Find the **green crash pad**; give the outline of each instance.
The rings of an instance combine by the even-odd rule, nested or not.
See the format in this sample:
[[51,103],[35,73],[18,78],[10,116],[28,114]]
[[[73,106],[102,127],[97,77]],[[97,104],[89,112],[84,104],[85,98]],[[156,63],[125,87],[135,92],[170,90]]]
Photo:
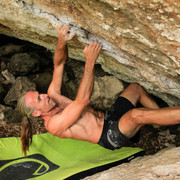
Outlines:
[[107,169],[106,164],[110,167],[118,162],[118,164],[122,163],[124,159],[128,160],[133,158],[143,152],[143,150],[139,148],[124,147],[118,150],[111,151],[103,148],[96,144],[92,144],[87,142],[75,140],[67,139],[62,139],[54,136],[48,133],[43,134],[35,135],[33,137],[33,142],[27,155],[27,157],[24,157],[21,150],[21,143],[19,137],[4,138],[0,138],[0,179],[5,180],[13,179],[14,180],[24,179],[43,180],[49,180],[72,179],[78,179],[105,169]]

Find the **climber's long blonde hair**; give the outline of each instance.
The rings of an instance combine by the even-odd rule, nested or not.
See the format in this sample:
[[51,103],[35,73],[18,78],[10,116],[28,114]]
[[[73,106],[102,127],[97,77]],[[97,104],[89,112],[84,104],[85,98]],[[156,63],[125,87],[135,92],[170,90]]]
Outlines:
[[23,117],[22,121],[21,138],[21,144],[22,150],[25,156],[27,155],[27,151],[28,151],[30,146],[32,143],[32,127],[31,120],[33,120],[34,119],[32,115],[32,114],[34,110],[32,107],[28,107],[26,104],[25,99],[26,94],[23,95],[19,98],[17,106],[19,111],[22,115]]

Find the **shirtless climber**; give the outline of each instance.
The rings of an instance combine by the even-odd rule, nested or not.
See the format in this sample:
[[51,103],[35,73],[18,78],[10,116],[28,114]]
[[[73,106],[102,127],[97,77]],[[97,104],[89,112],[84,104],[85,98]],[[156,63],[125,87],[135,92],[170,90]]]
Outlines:
[[[32,136],[31,125],[32,117],[37,117],[41,116],[44,120],[45,128],[52,134],[61,138],[69,138],[86,141],[99,144],[105,148],[112,149],[117,149],[123,146],[129,146],[130,140],[144,124],[169,125],[180,124],[180,107],[172,107],[160,109],[158,105],[149,96],[141,86],[136,83],[129,85],[128,88],[123,91],[112,106],[110,111],[103,113],[95,110],[88,106],[93,88],[94,78],[94,66],[102,47],[96,42],[91,42],[90,45],[84,48],[83,53],[85,54],[86,60],[84,72],[75,100],[71,100],[61,94],[61,89],[64,66],[68,56],[67,41],[73,37],[73,34],[69,33],[70,27],[63,25],[57,29],[59,37],[58,42],[54,56],[54,66],[53,79],[49,87],[47,94],[40,94],[36,91],[32,91],[28,92],[19,99],[18,106],[19,110],[23,114],[21,138],[22,144],[22,149],[25,155],[32,141]],[[137,102],[140,102],[144,108],[136,108]]]

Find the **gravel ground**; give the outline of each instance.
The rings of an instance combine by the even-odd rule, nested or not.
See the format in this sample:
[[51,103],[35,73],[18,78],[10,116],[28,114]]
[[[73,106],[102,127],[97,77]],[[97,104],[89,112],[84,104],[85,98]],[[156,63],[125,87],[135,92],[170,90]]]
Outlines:
[[[169,147],[176,146],[180,146],[180,126],[176,125],[178,126],[172,126],[155,128],[152,126],[145,126],[141,128],[138,135],[139,137],[137,141],[134,145],[135,147],[139,147],[144,149],[145,150],[145,154],[153,154],[164,148]],[[6,137],[20,137],[21,125],[20,123],[16,123],[18,124],[0,125],[0,136],[1,138]],[[46,133],[47,131],[44,126],[43,121],[44,120],[40,120],[32,124],[34,125],[33,126],[33,134],[37,134]]]
[[[21,129],[21,123],[15,123],[17,124],[0,125],[0,135],[1,139],[3,137],[20,137]],[[43,121],[44,120],[39,120],[39,121],[32,124],[33,128],[33,134],[37,134],[46,133],[47,131],[44,126]]]

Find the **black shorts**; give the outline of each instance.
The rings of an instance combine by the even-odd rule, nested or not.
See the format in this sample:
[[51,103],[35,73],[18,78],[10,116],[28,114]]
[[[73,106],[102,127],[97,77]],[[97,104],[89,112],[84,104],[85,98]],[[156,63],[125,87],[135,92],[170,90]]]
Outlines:
[[110,150],[118,149],[124,146],[131,146],[132,144],[132,143],[126,136],[121,133],[118,127],[118,123],[121,117],[127,112],[135,107],[129,100],[121,96],[117,98],[115,102],[111,107],[110,111],[106,111],[104,119],[104,125],[102,134],[100,139],[98,143],[99,145],[105,147],[103,148],[112,149]]

